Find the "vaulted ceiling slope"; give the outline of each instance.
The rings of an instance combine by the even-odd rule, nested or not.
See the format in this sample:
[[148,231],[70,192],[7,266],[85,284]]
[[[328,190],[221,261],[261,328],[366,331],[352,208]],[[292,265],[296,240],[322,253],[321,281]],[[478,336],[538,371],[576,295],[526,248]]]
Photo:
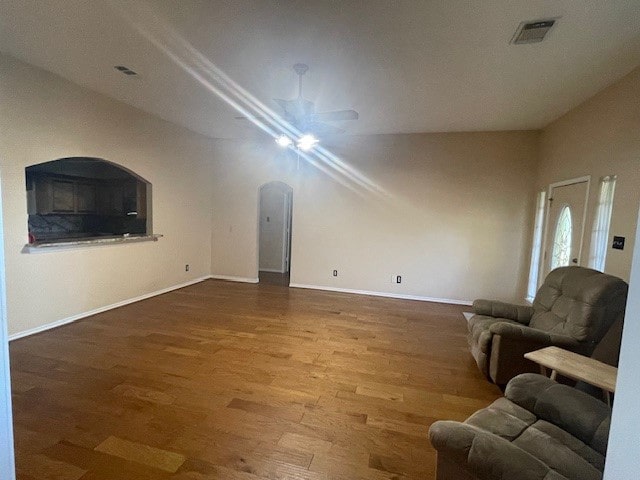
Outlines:
[[[0,0],[0,50],[80,84],[200,133],[217,138],[244,138],[256,130],[252,123],[235,119],[239,114],[219,94],[244,96],[248,93],[277,112],[273,98],[295,98],[298,83],[291,66],[300,61],[311,66],[305,78],[304,96],[314,101],[318,110],[355,109],[360,113],[359,121],[336,123],[350,134],[539,129],[640,65],[640,1],[632,0],[603,1],[599,0],[485,0],[471,3],[467,0],[180,0]],[[553,17],[559,20],[543,43],[517,46],[508,43],[520,22]],[[113,68],[123,64],[139,74],[127,77]]]

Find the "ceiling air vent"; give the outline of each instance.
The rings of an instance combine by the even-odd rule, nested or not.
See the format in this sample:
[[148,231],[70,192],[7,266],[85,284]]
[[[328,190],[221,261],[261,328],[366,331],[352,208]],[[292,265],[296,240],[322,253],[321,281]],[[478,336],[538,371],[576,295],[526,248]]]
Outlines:
[[556,23],[556,19],[549,19],[545,20],[541,20],[529,22],[522,22],[519,26],[511,41],[512,44],[525,44],[541,42],[554,25]]
[[125,66],[120,65],[113,67],[117,70],[123,73],[123,74],[132,76],[137,75],[137,73],[129,68]]

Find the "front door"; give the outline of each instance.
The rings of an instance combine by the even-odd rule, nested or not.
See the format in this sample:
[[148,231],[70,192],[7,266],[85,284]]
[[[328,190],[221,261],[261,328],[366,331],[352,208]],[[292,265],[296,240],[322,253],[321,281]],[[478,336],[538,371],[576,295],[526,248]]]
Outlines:
[[554,269],[562,266],[573,265],[580,265],[581,257],[583,230],[588,189],[589,184],[588,180],[581,179],[574,182],[550,187],[548,220],[545,238],[544,266],[543,270],[544,276]]

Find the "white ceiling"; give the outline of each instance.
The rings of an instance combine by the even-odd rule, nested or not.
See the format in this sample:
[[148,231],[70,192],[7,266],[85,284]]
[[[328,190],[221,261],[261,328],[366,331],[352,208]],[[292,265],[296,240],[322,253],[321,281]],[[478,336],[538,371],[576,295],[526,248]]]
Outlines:
[[[539,129],[640,64],[640,0],[561,0],[243,0],[0,0],[0,49],[9,54],[170,121],[212,137],[246,137],[257,129],[251,123],[233,119],[239,114],[189,73],[200,54],[268,107],[278,110],[272,98],[295,98],[297,86],[293,63],[306,62],[311,68],[305,78],[305,97],[314,100],[318,111],[353,108],[361,114],[358,121],[335,123],[350,134]],[[560,16],[557,24],[542,44],[515,46],[508,43],[520,21]],[[136,77],[125,77],[112,66],[124,64],[140,74]],[[201,76],[211,69],[211,65],[194,68]]]

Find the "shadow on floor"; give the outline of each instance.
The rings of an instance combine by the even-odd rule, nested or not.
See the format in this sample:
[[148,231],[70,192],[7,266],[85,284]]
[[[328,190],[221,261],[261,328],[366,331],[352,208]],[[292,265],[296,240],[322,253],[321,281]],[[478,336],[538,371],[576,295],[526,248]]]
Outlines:
[[259,271],[259,283],[262,284],[275,285],[288,287],[289,285],[290,276],[289,272],[281,273]]

